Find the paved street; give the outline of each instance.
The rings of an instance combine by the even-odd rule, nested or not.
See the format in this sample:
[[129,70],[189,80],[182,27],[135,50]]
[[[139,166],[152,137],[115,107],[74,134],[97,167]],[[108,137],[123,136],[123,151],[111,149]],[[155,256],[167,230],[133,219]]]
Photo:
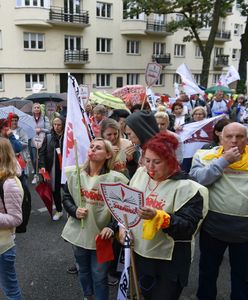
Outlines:
[[[70,275],[66,273],[66,268],[73,263],[73,255],[71,247],[68,243],[64,242],[60,236],[64,224],[66,220],[65,215],[61,221],[55,222],[51,221],[48,214],[44,209],[44,205],[33,190],[32,209],[32,213],[27,233],[23,234],[17,234],[16,245],[17,243],[17,271],[25,300],[76,300],[83,299],[77,275]],[[222,265],[219,282],[219,291],[218,300],[225,300],[229,299],[230,288],[229,287],[229,269],[227,255],[226,255]],[[198,262],[198,245],[194,261],[192,265],[189,284],[185,289],[181,298],[182,300],[191,299],[195,299],[195,293],[197,284],[198,270],[197,266]],[[111,293],[110,300],[115,299],[116,289],[111,289]],[[4,299],[3,295],[0,290],[0,299]]]

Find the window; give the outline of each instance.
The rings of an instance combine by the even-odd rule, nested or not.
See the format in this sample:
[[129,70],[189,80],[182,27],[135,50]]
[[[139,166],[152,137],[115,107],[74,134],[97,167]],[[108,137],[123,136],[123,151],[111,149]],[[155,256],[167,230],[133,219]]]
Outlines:
[[213,74],[213,82],[212,80],[213,85],[219,84],[218,83],[220,79],[221,74]]
[[135,3],[134,5],[133,3],[132,7],[128,7],[128,4],[124,2],[123,5],[123,19],[127,19],[142,20],[144,21],[145,19],[145,13],[141,12],[143,13],[138,13],[135,15],[129,16],[128,14],[130,13],[131,9],[136,7]]
[[243,32],[243,25],[239,24],[234,24],[234,35],[236,35],[240,36]]
[[24,33],[24,49],[33,50],[43,50],[44,48],[44,34],[32,33]]
[[167,44],[163,43],[154,42],[153,45],[153,55],[161,55],[165,54],[165,51],[166,45]]
[[3,90],[3,76],[4,75],[0,74],[0,90]]
[[127,43],[127,54],[140,54],[140,43],[141,42],[137,41],[128,40]]
[[19,7],[29,6],[32,7],[49,7],[50,5],[50,0],[16,0],[16,6]]
[[2,49],[2,31],[0,29],[0,49]]
[[174,49],[174,56],[181,57],[185,57],[185,45],[181,44],[175,44]]
[[43,88],[44,88],[45,84],[44,86],[45,81],[44,83],[45,75],[43,74],[26,74],[25,77],[25,81],[26,89],[32,89],[32,86],[37,83],[42,84]]
[[127,85],[134,85],[139,84],[139,74],[127,74]]
[[158,80],[156,81],[155,86],[163,86],[164,84],[164,75],[166,74],[160,74],[160,76]]
[[112,16],[112,4],[100,2],[97,2],[96,7],[96,16],[98,17],[107,18],[111,18]]
[[186,18],[181,14],[176,14],[176,22],[179,22],[184,20]]
[[232,49],[232,59],[235,60],[239,60],[240,58],[240,49]]
[[181,84],[182,83],[181,76],[178,74],[173,74],[173,84],[176,83]]
[[165,16],[164,14],[154,14],[154,23],[160,25],[162,25],[166,23]]
[[110,74],[97,74],[96,77],[97,80],[96,85],[98,87],[110,87]]
[[224,49],[225,48],[215,47],[214,51],[215,53],[215,57],[223,55]]
[[201,53],[200,48],[201,47],[197,46],[195,48],[195,58],[202,58],[202,54]]
[[111,51],[111,39],[105,38],[97,38],[97,52],[106,53],[110,53]]
[[79,36],[65,36],[65,50],[72,50],[72,51],[76,50],[80,50],[81,48],[81,37]]
[[201,74],[193,74],[193,76],[195,80],[195,81],[199,86],[201,78]]
[[116,79],[116,87],[118,88],[123,87],[123,77],[119,77],[119,75]]

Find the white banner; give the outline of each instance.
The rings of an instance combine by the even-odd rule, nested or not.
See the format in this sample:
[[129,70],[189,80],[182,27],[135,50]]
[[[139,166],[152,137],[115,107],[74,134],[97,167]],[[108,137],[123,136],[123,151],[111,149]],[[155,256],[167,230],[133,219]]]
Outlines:
[[76,80],[74,76],[68,75],[68,89],[67,96],[68,94],[67,105],[67,115],[65,129],[63,149],[62,168],[62,173],[61,182],[62,184],[66,182],[65,167],[75,165],[75,157],[74,140],[77,140],[78,160],[79,165],[85,162],[88,150],[90,143],[87,130],[83,120],[83,115],[82,115],[79,103],[79,88]]

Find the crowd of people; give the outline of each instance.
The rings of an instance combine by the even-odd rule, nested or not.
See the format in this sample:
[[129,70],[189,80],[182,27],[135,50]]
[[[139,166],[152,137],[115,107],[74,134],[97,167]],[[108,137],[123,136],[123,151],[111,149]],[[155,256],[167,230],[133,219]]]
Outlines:
[[[217,279],[224,252],[228,247],[231,270],[231,300],[248,300],[248,192],[246,184],[248,171],[248,133],[246,125],[248,121],[248,108],[246,96],[229,97],[219,89],[211,100],[197,95],[189,97],[182,92],[173,104],[158,98],[156,112],[151,111],[148,103],[133,105],[131,109],[114,109],[97,104],[88,103],[86,110],[94,132],[95,138],[91,140],[85,163],[77,169],[74,165],[65,169],[67,182],[61,185],[62,159],[66,116],[58,113],[50,120],[44,115],[40,103],[34,103],[32,115],[35,123],[35,136],[30,140],[24,130],[18,126],[18,115],[13,114],[5,119],[0,119],[0,286],[8,299],[22,300],[14,264],[15,260],[15,232],[25,232],[31,207],[31,197],[28,181],[36,185],[41,179],[50,183],[55,207],[52,220],[59,221],[63,215],[63,209],[68,215],[61,237],[72,245],[75,261],[75,270],[78,274],[84,297],[89,300],[109,300],[109,287],[108,276],[111,271],[119,281],[120,274],[113,270],[114,262],[99,263],[96,254],[96,239],[109,240],[117,246],[114,261],[116,262],[126,234],[125,230],[112,216],[104,200],[100,190],[100,183],[122,182],[144,193],[144,206],[137,211],[142,221],[131,230],[140,292],[145,300],[161,299],[172,300],[179,299],[183,289],[187,285],[192,258],[195,235],[200,231],[200,255],[198,288],[196,292],[198,300],[211,300],[217,297]],[[184,145],[180,136],[185,124],[199,122],[215,116],[222,116],[214,126],[212,140],[198,149],[193,157],[184,158]]]

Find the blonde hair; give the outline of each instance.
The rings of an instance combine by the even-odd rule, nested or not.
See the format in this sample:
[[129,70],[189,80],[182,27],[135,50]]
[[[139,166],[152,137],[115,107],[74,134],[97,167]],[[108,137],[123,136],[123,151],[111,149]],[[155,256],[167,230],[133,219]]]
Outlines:
[[116,120],[112,119],[106,119],[101,122],[100,130],[101,132],[101,137],[104,138],[103,136],[105,131],[107,130],[105,129],[111,128],[115,130],[117,130],[118,134],[117,141],[116,145],[119,146],[120,146],[120,141],[121,135],[120,126],[118,122]]
[[8,139],[0,137],[0,179],[7,179],[7,178],[16,176],[17,172],[17,162],[14,151],[10,142]]
[[195,107],[192,111],[191,114],[192,118],[193,116],[196,112],[197,111],[199,111],[203,113],[204,114],[204,118],[208,117],[207,116],[207,113],[204,107],[200,106]]
[[168,127],[170,121],[169,120],[169,115],[164,111],[157,111],[159,112],[155,113],[155,115],[154,115],[156,119],[159,118],[164,119],[167,124],[166,128],[167,127]]
[[[110,158],[105,160],[103,167],[104,172],[107,173],[111,170],[113,169],[114,162],[115,160],[115,156],[113,148],[111,142],[100,137],[96,137],[92,142],[97,141],[101,141],[103,142],[107,153],[111,155],[111,157]],[[89,164],[90,162],[88,159],[83,166],[83,170],[85,170],[88,174],[90,166]]]

